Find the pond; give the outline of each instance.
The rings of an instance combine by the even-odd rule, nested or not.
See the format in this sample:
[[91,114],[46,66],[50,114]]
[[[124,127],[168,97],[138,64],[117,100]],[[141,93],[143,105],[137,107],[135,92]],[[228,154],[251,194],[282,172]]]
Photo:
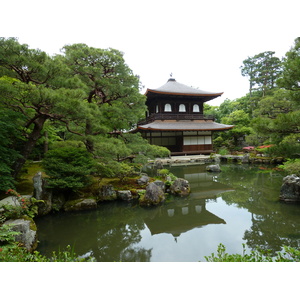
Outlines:
[[245,165],[228,165],[222,164],[222,173],[207,173],[204,165],[183,165],[170,168],[171,172],[177,176],[186,179],[190,182],[192,193],[188,198],[179,198],[169,199],[161,206],[154,208],[142,208],[137,205],[119,202],[100,204],[97,210],[93,211],[70,213],[59,213],[42,217],[37,219],[39,246],[37,250],[46,255],[70,245],[78,255],[93,254],[97,261],[110,262],[118,261],[131,262],[187,262],[206,261],[204,257],[216,252],[219,243],[224,244],[228,253],[242,253],[242,244],[246,245],[247,252],[257,247],[279,252],[284,244],[299,248],[300,240],[300,205],[294,204],[287,204],[279,201],[279,194],[283,176],[282,172],[269,168]]

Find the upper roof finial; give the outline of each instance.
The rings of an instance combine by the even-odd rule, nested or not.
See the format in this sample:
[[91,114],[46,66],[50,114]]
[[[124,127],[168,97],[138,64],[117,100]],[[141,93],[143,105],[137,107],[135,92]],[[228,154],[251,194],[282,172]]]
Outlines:
[[171,79],[173,75],[171,71],[170,76]]

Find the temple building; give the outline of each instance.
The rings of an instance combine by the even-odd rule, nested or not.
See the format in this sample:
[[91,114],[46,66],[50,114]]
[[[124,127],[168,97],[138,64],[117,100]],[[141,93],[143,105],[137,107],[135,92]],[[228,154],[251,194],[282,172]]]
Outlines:
[[146,103],[148,109],[148,113],[146,119],[138,124],[136,130],[141,133],[144,138],[148,140],[150,144],[163,146],[169,149],[172,155],[197,154],[208,154],[213,152],[213,147],[212,138],[213,132],[228,130],[234,127],[233,125],[228,125],[216,123],[213,116],[205,116],[203,113],[203,103],[216,98],[224,93],[216,93],[199,90],[177,82],[174,78],[170,78],[164,85],[156,89],[147,89],[145,94],[147,98]]

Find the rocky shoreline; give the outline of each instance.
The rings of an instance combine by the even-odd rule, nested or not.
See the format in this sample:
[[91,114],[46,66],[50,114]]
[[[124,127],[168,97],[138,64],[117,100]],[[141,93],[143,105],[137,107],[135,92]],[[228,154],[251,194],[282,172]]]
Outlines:
[[[89,210],[93,210],[98,208],[100,204],[106,201],[125,201],[129,203],[135,201],[141,206],[146,207],[155,206],[159,205],[165,201],[167,195],[174,195],[180,197],[187,197],[190,193],[190,186],[187,180],[180,178],[171,178],[167,174],[160,180],[153,181],[147,174],[142,174],[137,180],[140,189],[124,190],[116,190],[112,184],[103,185],[91,195],[93,197],[80,197],[80,195],[71,193],[67,194],[46,188],[46,179],[42,177],[42,173],[38,172],[33,178],[34,192],[32,196],[28,195],[22,197],[33,197],[38,200],[44,200],[38,204],[38,217],[46,215],[53,212],[65,211],[65,212]],[[198,156],[191,156],[175,157],[163,159],[158,159],[149,163],[149,166],[157,170],[162,169],[167,165],[169,166],[198,164],[209,164],[206,168],[206,172],[221,172],[219,162],[228,162],[244,164],[265,163],[267,164],[280,163],[280,159],[272,160],[267,160],[263,157],[254,159],[247,155],[229,155],[223,156],[219,155],[209,156],[202,155]],[[37,231],[34,220],[27,217],[12,220],[8,220],[3,224],[8,224],[12,225],[13,230],[17,230],[21,234],[15,238],[29,251],[35,250],[37,246]],[[291,175],[284,178],[280,193],[279,200],[287,202],[300,203],[300,178],[295,175]],[[1,206],[6,205],[17,205],[16,201],[12,201],[12,197],[8,197],[0,201],[0,216],[1,214]]]

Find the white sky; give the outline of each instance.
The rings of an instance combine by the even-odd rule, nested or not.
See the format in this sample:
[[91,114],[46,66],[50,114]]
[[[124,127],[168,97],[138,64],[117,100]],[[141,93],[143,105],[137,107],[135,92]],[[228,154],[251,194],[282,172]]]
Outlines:
[[299,34],[300,25],[298,0],[277,1],[273,0],[212,0],[208,1],[198,0],[153,0],[149,1],[139,0],[86,0],[82,1],[56,0],[49,1],[33,0],[4,1],[1,5],[0,35],[6,37],[13,36],[19,38],[19,42],[28,44],[32,48],[38,48],[50,54],[58,53],[65,44],[82,43],[99,48],[114,48],[123,52],[126,63],[141,80],[142,84],[147,88],[159,88],[169,79],[171,73],[178,82],[212,92],[224,92],[223,96],[207,103],[211,105],[218,105],[227,98],[232,100],[245,95],[248,91],[248,79],[241,76],[240,67],[245,58],[266,51],[276,51],[275,55],[280,58],[293,46],[294,40]]

